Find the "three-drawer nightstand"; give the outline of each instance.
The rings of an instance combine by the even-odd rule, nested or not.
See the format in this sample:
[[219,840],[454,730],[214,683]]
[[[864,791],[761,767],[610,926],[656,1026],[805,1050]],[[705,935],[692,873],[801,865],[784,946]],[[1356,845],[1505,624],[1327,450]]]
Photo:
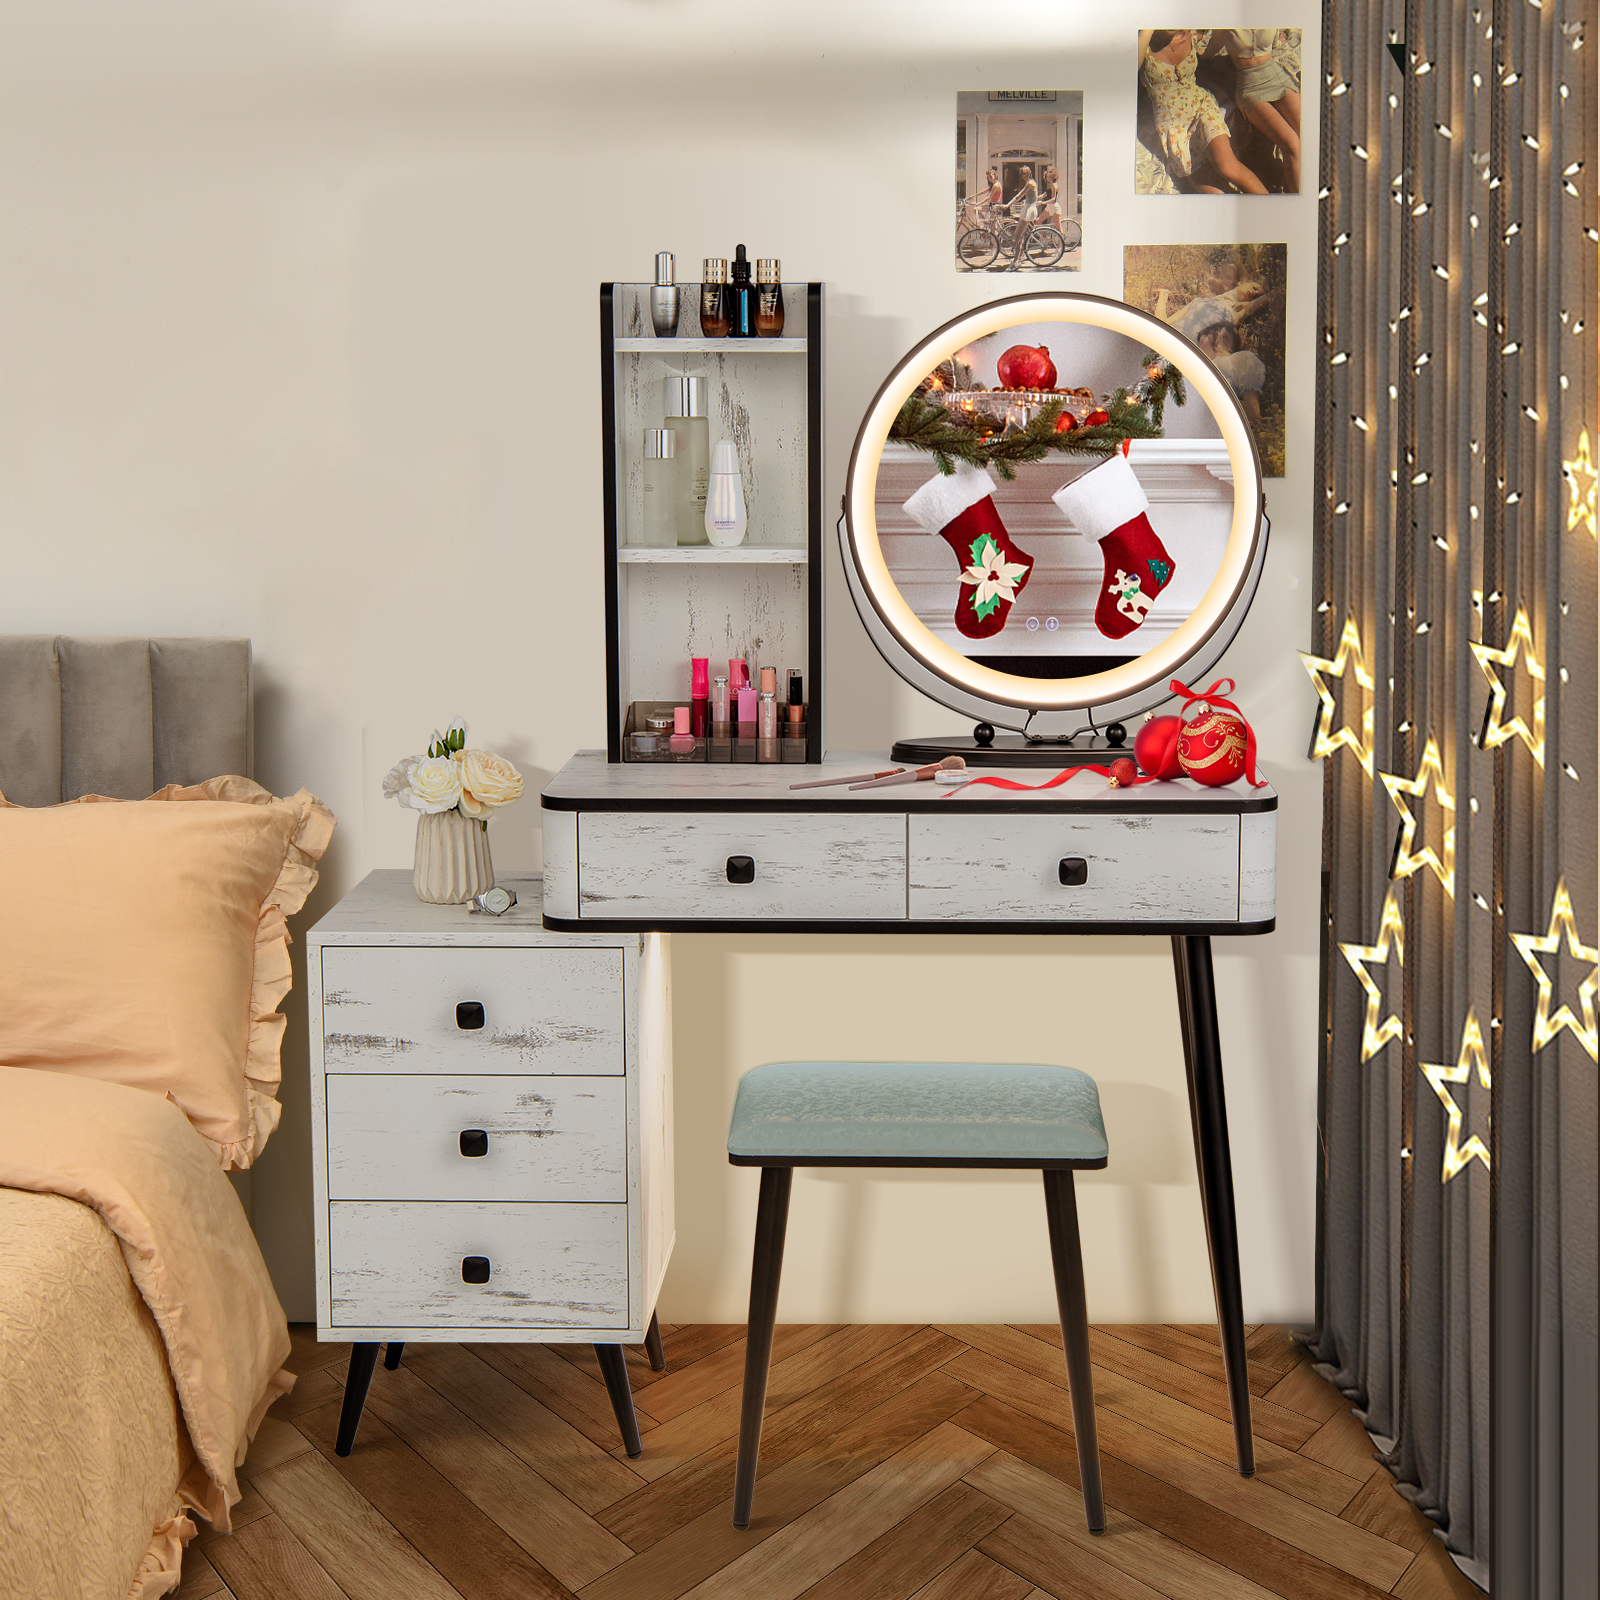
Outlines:
[[629,1453],[639,1450],[621,1345],[648,1342],[653,1365],[661,1359],[653,1309],[673,1243],[670,943],[664,934],[545,932],[540,878],[505,876],[519,903],[501,917],[418,902],[406,870],[374,871],[306,934],[310,1030],[318,1338],[355,1343],[338,1449],[350,1449],[380,1344],[387,1341],[391,1366],[407,1340],[581,1342],[596,1345]]

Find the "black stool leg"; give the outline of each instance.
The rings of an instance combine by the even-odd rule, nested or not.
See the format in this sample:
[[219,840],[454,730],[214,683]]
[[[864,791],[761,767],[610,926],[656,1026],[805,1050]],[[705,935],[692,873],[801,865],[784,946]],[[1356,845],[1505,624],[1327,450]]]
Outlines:
[[666,1367],[662,1337],[657,1313],[653,1312],[645,1334],[645,1347],[651,1371],[662,1372]]
[[1074,1184],[1071,1170],[1043,1170],[1043,1178],[1050,1242],[1087,1524],[1091,1534],[1104,1533],[1105,1515],[1093,1393],[1086,1300]]
[[337,1456],[349,1456],[352,1450],[380,1347],[378,1343],[355,1343],[352,1347],[335,1447]]
[[386,1344],[384,1365],[386,1369],[391,1371],[396,1370],[400,1367],[403,1353],[405,1346],[403,1341],[399,1342],[390,1342]]
[[739,1529],[748,1529],[751,1517],[778,1295],[793,1169],[789,1167],[763,1167],[762,1172],[753,1257],[742,1406],[732,1525]]
[[593,1348],[599,1361],[627,1455],[633,1459],[641,1455],[642,1449],[629,1379],[627,1375],[624,1352],[621,1346],[596,1344]]
[[1175,935],[1172,941],[1195,1145],[1239,1474],[1253,1477],[1254,1458],[1236,1219],[1211,950],[1208,936]]

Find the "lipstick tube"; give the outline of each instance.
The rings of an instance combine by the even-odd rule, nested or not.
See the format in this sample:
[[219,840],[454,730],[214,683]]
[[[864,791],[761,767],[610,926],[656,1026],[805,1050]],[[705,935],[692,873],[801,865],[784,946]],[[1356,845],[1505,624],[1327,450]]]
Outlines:
[[710,711],[709,686],[709,658],[692,658],[690,711],[693,737],[704,739],[709,735]]

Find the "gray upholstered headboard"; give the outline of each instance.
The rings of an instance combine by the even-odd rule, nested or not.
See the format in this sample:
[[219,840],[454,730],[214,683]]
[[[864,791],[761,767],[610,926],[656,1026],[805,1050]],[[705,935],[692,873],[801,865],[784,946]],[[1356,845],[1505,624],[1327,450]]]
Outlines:
[[170,783],[190,784],[228,773],[253,776],[253,726],[249,639],[170,639],[0,636],[0,793],[17,805],[44,806],[94,793],[129,799],[143,798]]

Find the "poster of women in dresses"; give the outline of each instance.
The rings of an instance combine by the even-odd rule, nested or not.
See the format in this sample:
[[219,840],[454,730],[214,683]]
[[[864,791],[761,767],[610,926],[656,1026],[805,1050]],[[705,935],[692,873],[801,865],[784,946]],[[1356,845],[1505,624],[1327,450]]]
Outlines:
[[1163,319],[1199,346],[1212,360],[1239,400],[1254,435],[1265,477],[1282,477],[1285,470],[1285,304],[1287,245],[1280,244],[1130,245],[1124,249],[1124,300]]
[[1300,192],[1301,30],[1293,28],[1258,27],[1222,29],[1140,29],[1138,56],[1138,120],[1135,187],[1138,194],[1250,194]]

